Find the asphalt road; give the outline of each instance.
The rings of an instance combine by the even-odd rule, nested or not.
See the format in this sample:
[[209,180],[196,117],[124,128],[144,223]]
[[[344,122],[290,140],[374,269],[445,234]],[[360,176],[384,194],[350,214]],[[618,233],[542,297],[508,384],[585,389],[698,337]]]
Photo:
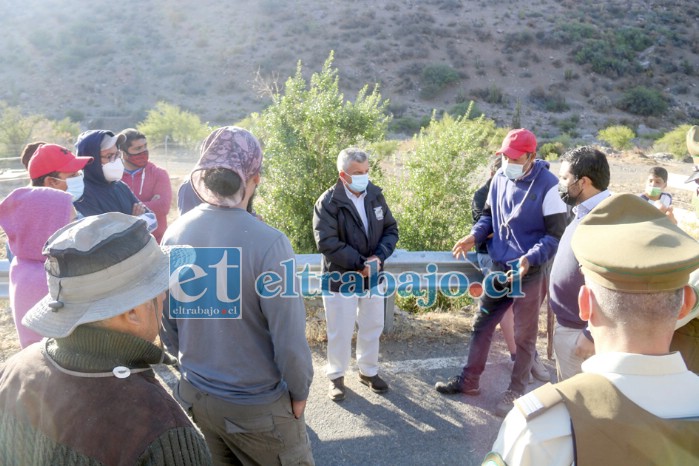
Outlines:
[[[502,420],[491,413],[501,394],[507,388],[511,366],[508,352],[497,346],[492,347],[487,368],[481,379],[481,396],[454,395],[450,396],[440,394],[433,389],[436,381],[458,374],[467,351],[466,342],[449,337],[448,341],[382,341],[380,373],[390,385],[390,390],[384,395],[375,394],[359,382],[355,366],[345,377],[347,396],[342,402],[334,402],[327,397],[328,381],[324,374],[325,346],[312,347],[315,372],[306,411],[306,420],[316,463],[323,465],[479,465],[495,439]],[[170,385],[174,382],[174,376],[159,371]],[[544,360],[551,374],[555,372],[553,362]],[[537,381],[530,389],[542,384]]]
[[[434,390],[434,383],[459,373],[467,350],[464,342],[411,343],[383,342],[381,357],[382,365],[380,374],[389,382],[391,389],[384,395],[375,394],[359,382],[356,370],[346,375],[345,380],[348,391],[346,399],[335,403],[327,397],[328,382],[324,375],[324,348],[314,348],[314,365],[316,372],[306,413],[308,426],[317,465],[479,465],[496,438],[502,419],[495,416],[491,411],[508,385],[511,366],[509,354],[495,348],[491,352],[486,370],[481,379],[481,396],[443,395]],[[546,360],[546,364],[553,375],[553,364]]]

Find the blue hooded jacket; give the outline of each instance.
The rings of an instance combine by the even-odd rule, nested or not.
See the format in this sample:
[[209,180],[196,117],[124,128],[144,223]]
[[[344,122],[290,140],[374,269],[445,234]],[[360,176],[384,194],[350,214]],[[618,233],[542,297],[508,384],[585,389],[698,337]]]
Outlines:
[[120,212],[131,215],[135,204],[140,202],[127,185],[120,180],[111,182],[105,179],[100,158],[100,145],[105,134],[114,136],[114,132],[102,130],[90,130],[81,134],[75,144],[78,156],[87,156],[93,158],[93,163],[88,164],[84,170],[84,194],[74,205],[77,211],[85,217],[110,212]]
[[490,233],[494,235],[488,242],[488,252],[494,262],[504,264],[525,256],[531,266],[541,266],[553,258],[566,225],[566,206],[558,194],[558,178],[549,171],[549,163],[540,159],[536,159],[532,168],[524,177],[513,181],[506,177],[502,168],[494,175],[482,215],[471,231],[478,243],[485,241]]

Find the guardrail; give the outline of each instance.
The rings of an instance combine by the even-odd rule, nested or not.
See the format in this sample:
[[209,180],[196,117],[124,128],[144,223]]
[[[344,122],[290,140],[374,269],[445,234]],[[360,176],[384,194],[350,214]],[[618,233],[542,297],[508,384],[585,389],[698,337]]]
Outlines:
[[[437,267],[436,277],[440,277],[451,272],[462,272],[470,281],[482,281],[482,275],[476,266],[476,253],[468,253],[468,260],[455,259],[450,252],[438,251],[414,251],[396,250],[392,256],[387,259],[384,265],[384,271],[396,275],[405,272],[415,272],[422,275],[426,273],[428,265],[432,264]],[[309,272],[319,275],[321,266],[321,254],[297,254],[295,258],[297,271],[301,272],[306,266]],[[0,298],[7,299],[9,295],[9,264],[8,260],[1,260],[0,265]],[[384,306],[385,320],[384,332],[388,332],[392,330],[395,305],[395,295],[386,297]],[[319,281],[316,277],[310,281],[310,290],[315,291],[320,289]],[[428,289],[433,284],[423,278],[421,284],[421,289]]]

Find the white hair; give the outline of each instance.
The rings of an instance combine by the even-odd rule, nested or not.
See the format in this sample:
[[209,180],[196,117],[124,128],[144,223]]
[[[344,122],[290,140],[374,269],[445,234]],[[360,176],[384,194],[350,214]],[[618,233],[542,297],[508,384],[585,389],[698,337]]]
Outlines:
[[368,160],[368,154],[364,151],[356,147],[350,147],[341,151],[338,156],[337,161],[337,166],[338,172],[342,171],[346,172],[352,162],[357,162],[362,163]]

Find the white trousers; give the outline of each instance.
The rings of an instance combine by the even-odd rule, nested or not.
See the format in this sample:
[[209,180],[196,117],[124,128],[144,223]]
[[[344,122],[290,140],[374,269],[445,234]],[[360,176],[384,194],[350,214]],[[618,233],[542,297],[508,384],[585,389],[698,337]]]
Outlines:
[[351,342],[356,321],[358,327],[356,345],[356,357],[361,374],[372,377],[378,373],[379,340],[384,324],[384,296],[368,296],[363,297],[349,296],[341,296],[338,292],[332,295],[323,297],[327,327],[327,359],[326,374],[330,380],[343,376],[348,369],[351,356]]

